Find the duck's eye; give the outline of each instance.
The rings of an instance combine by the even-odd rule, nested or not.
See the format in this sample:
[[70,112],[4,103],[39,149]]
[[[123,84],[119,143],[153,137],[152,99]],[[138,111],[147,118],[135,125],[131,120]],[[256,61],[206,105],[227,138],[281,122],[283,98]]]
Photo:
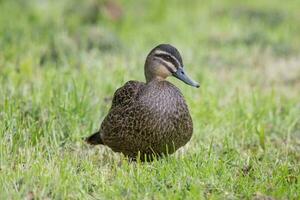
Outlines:
[[171,55],[170,57],[168,54],[167,59],[171,59]]

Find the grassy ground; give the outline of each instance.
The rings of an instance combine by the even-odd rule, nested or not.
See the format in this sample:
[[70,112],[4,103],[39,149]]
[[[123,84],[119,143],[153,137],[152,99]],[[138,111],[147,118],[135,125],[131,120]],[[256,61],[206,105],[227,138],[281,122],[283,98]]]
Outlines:
[[[276,1],[208,1],[122,1],[118,3],[99,1],[75,1],[71,0],[55,1],[17,1],[0,0],[0,199],[107,199],[111,198],[124,199],[267,199],[300,199],[300,22],[300,4],[298,0]],[[194,123],[194,134],[189,144],[169,158],[149,163],[129,163],[121,155],[113,153],[106,147],[89,147],[81,139],[96,130],[109,108],[111,96],[115,90],[128,80],[143,80],[143,64],[148,51],[159,43],[170,43],[176,46],[182,53],[187,70],[192,77],[201,83],[201,89],[192,88],[172,78],[168,79],[182,90],[189,106]]]

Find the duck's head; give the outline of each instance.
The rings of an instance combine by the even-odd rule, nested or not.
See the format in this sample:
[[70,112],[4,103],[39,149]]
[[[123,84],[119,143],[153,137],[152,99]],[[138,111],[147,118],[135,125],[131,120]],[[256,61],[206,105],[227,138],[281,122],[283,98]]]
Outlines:
[[154,79],[159,79],[163,80],[167,78],[169,76],[173,76],[179,79],[185,83],[194,87],[199,87],[200,85],[196,82],[189,78],[185,72],[183,66],[182,58],[179,52],[176,48],[171,45],[167,44],[161,44],[152,49],[151,51],[148,55],[145,64],[145,73],[146,81],[149,82]]

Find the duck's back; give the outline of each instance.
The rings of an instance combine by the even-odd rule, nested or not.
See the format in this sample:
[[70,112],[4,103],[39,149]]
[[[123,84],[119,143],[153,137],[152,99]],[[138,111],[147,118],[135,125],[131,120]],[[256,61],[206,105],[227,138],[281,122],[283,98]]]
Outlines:
[[193,129],[192,121],[189,113],[188,108],[182,95],[178,88],[166,81],[158,81],[156,80],[146,84],[135,81],[130,81],[116,91],[113,100],[112,106],[108,114],[102,123],[100,130],[101,137],[104,144],[110,147],[115,151],[124,153],[126,155],[134,157],[140,152],[142,155],[155,153],[159,154],[166,153],[172,153],[180,147],[187,143],[191,137]]

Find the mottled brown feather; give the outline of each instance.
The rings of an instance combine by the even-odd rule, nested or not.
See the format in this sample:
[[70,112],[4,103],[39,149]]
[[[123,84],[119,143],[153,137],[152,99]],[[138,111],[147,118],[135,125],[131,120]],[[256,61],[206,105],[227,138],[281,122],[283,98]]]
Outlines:
[[113,100],[112,106],[108,114],[103,121],[101,125],[100,132],[101,138],[104,144],[110,147],[114,152],[121,152],[125,155],[134,158],[140,153],[142,161],[145,156],[149,158],[153,154],[159,155],[166,154],[170,154],[174,152],[189,141],[192,135],[193,127],[192,121],[185,101],[179,89],[167,81],[154,80],[146,84],[135,81],[130,81],[116,91]]

